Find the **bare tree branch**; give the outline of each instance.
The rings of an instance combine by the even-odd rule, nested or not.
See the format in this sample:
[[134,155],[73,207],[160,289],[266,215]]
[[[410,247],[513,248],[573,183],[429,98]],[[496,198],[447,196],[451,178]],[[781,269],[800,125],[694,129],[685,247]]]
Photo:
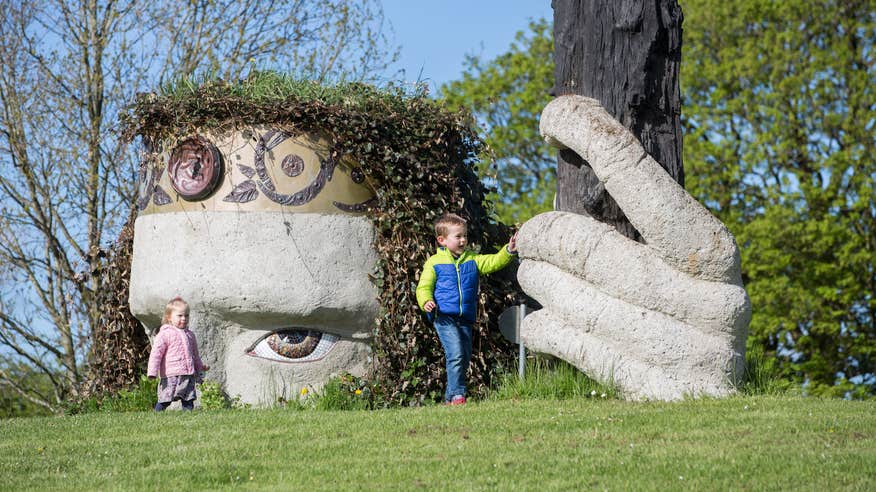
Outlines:
[[22,397],[34,404],[45,408],[54,413],[58,411],[56,407],[50,404],[47,397],[29,387],[25,387],[21,385],[14,379],[9,377],[6,372],[0,369],[0,384],[11,388]]

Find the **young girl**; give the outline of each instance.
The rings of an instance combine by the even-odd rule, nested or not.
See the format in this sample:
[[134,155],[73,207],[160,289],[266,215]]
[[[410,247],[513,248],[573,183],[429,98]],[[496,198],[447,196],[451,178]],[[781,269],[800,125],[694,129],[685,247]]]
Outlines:
[[200,359],[195,335],[188,328],[189,307],[187,303],[177,296],[166,305],[161,327],[153,341],[152,350],[150,354],[147,374],[149,378],[160,377],[158,388],[158,402],[155,407],[155,411],[164,411],[174,400],[181,400],[183,410],[192,410],[196,396],[195,387],[201,372],[209,369]]

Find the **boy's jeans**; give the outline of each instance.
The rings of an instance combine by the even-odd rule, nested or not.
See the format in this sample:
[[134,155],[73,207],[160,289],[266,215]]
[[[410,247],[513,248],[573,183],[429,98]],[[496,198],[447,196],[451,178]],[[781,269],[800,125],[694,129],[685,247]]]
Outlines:
[[439,314],[435,317],[434,325],[445,352],[447,383],[445,394],[445,401],[450,401],[453,396],[459,395],[466,396],[466,378],[472,351],[472,327],[468,322],[456,316]]

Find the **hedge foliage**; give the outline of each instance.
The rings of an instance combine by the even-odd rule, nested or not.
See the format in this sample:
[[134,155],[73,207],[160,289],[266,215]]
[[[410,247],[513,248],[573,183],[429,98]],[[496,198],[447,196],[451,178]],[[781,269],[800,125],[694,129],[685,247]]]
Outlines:
[[[477,177],[475,166],[483,146],[469,114],[450,110],[420,89],[411,92],[395,87],[381,89],[358,83],[344,83],[329,87],[263,71],[236,82],[213,80],[198,82],[182,81],[162,89],[161,94],[140,94],[122,117],[123,136],[130,141],[140,137],[156,153],[189,135],[208,130],[222,131],[259,124],[278,126],[294,133],[318,132],[329,137],[338,153],[361,167],[377,199],[368,214],[377,231],[374,245],[380,256],[372,280],[378,288],[381,311],[375,322],[373,346],[376,356],[373,377],[389,403],[413,405],[441,398],[444,381],[443,353],[438,339],[416,304],[414,290],[423,263],[434,250],[433,221],[445,211],[455,212],[469,219],[469,241],[473,248],[492,253],[508,241],[511,229],[495,221],[492,206],[484,199],[488,190]],[[482,279],[479,316],[473,335],[474,351],[468,387],[475,393],[487,390],[494,375],[512,363],[514,350],[498,333],[497,316],[505,308],[524,299],[514,279],[514,266],[502,273]],[[130,269],[117,268],[118,275],[126,275]]]
[[94,330],[89,357],[87,382],[79,398],[100,400],[108,396],[115,395],[121,390],[129,390],[139,385],[140,377],[145,373],[149,352],[149,340],[143,327],[130,311],[128,296],[134,231],[135,210],[132,206],[129,217],[112,247],[105,250],[100,269],[93,273],[102,276],[101,285],[106,287],[97,293],[102,314],[99,325]]

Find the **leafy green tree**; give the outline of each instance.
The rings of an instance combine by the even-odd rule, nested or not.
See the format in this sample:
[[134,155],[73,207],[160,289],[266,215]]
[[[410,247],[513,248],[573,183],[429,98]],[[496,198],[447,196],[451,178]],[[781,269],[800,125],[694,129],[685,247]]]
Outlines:
[[683,119],[685,127],[684,158],[689,190],[725,222],[735,235],[741,248],[744,277],[753,307],[749,346],[762,346],[768,356],[776,357],[781,374],[801,384],[808,394],[863,397],[876,395],[875,356],[876,346],[876,203],[873,190],[876,177],[876,62],[874,48],[876,13],[873,0],[743,0],[732,2],[716,0],[686,0],[682,2],[685,15],[682,73]]
[[553,97],[548,93],[554,84],[552,23],[543,19],[530,22],[529,31],[519,31],[508,52],[486,62],[475,56],[468,56],[462,79],[442,86],[441,94],[449,104],[465,108],[472,112],[484,128],[487,150],[482,157],[481,174],[490,185],[495,184],[498,193],[493,195],[499,219],[508,224],[524,221],[540,212],[551,210],[556,188],[556,158],[540,136],[538,130],[538,118],[542,109]]

